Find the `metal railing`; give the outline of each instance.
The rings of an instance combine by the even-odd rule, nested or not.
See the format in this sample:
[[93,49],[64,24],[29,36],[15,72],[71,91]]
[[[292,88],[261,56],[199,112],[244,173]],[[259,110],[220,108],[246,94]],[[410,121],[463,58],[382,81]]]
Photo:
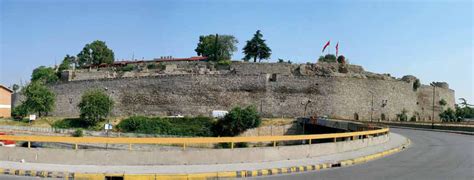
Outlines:
[[273,142],[273,146],[277,146],[277,142],[286,141],[307,140],[310,145],[312,140],[333,139],[335,143],[338,138],[350,138],[355,139],[355,137],[366,137],[386,134],[390,131],[388,127],[379,129],[364,131],[340,133],[321,134],[303,135],[268,136],[240,137],[201,137],[179,138],[174,137],[166,138],[134,138],[112,137],[75,137],[53,136],[24,136],[4,135],[0,135],[0,140],[4,140],[23,141],[28,142],[28,147],[30,147],[32,142],[68,143],[75,144],[75,149],[78,150],[78,144],[83,143],[128,144],[130,151],[132,148],[132,144],[173,144],[182,145],[183,149],[186,149],[186,146],[192,144],[201,144],[224,143],[231,143],[231,149],[233,149],[235,143],[246,142]]

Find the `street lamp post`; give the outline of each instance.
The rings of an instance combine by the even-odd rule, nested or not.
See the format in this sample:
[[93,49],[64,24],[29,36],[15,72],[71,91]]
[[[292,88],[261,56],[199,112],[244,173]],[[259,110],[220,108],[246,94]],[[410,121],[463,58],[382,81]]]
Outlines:
[[370,122],[374,121],[373,120],[373,113],[374,107],[373,109],[374,99],[374,93],[371,91],[368,92],[371,94],[371,107]]
[[305,104],[304,110],[303,121],[303,134],[305,134],[305,128],[306,118],[305,120],[306,114],[307,106],[312,102],[309,98]]
[[[385,113],[385,111],[385,109],[384,111],[386,104],[387,106],[387,101],[389,100],[382,100],[382,106],[381,104],[382,109],[382,113]],[[383,120],[384,122],[386,118],[386,115],[384,114],[383,119],[379,119],[381,120],[379,122]]]
[[435,82],[433,82],[430,84],[433,88],[433,94],[432,109],[432,116],[431,120],[432,120],[431,128],[434,129],[434,125],[435,111],[435,88],[436,90]]

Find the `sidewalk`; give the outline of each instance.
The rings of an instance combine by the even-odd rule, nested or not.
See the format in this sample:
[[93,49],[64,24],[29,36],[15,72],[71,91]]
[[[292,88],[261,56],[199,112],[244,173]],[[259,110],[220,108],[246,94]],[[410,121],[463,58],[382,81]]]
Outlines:
[[212,173],[221,172],[244,171],[244,172],[283,168],[310,166],[324,165],[317,169],[323,168],[348,165],[363,162],[395,152],[394,149],[402,149],[409,143],[408,139],[400,135],[394,133],[390,133],[388,142],[381,145],[372,146],[354,151],[311,158],[295,160],[291,160],[257,163],[222,164],[202,165],[161,165],[139,166],[108,166],[86,165],[62,165],[50,164],[28,163],[0,161],[0,169],[24,170],[54,172],[63,172],[91,174],[183,174]]

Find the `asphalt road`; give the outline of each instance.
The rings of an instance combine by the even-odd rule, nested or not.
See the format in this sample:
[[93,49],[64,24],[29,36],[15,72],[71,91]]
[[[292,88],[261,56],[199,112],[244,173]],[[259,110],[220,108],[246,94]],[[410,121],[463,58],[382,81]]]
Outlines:
[[451,179],[456,180],[461,179],[474,180],[474,136],[449,133],[418,130],[403,129],[391,128],[391,131],[405,136],[412,140],[411,146],[407,149],[396,154],[365,163],[347,167],[287,175],[275,176],[271,176],[263,178],[254,178],[257,179],[269,179],[284,180],[288,179],[297,180],[337,180],[341,179],[360,180],[391,180],[395,179],[418,180],[435,180],[439,179],[446,180]]
[[[414,179],[419,180],[428,179],[426,180],[449,179],[463,179],[474,180],[474,136],[457,134],[451,133],[415,130],[391,128],[391,131],[404,135],[412,140],[411,146],[407,149],[401,152],[379,159],[365,163],[347,167],[295,174],[276,176],[270,176],[262,178],[254,178],[257,179],[270,179],[285,180],[289,179],[304,180],[306,179],[311,180],[336,180],[340,179],[361,180],[380,180],[405,179],[410,180]],[[0,180],[16,180],[37,179],[39,178],[7,176],[0,175]]]

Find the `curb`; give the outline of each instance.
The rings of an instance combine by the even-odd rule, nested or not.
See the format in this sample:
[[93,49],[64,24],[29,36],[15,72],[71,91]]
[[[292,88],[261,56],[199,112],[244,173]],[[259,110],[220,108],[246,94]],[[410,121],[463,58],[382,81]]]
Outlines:
[[123,179],[134,179],[153,180],[158,179],[181,180],[195,180],[208,179],[231,178],[235,178],[256,177],[276,175],[285,174],[305,172],[313,171],[331,168],[343,167],[363,163],[399,152],[408,147],[412,143],[407,137],[407,142],[396,148],[373,154],[352,159],[344,160],[334,163],[327,163],[303,166],[297,166],[280,168],[253,170],[230,171],[224,172],[205,173],[187,174],[111,174],[103,173],[97,174],[81,173],[63,172],[41,171],[14,169],[4,169],[0,168],[0,174],[8,175],[25,176],[47,178],[60,178],[72,180],[102,180],[108,178],[113,179],[113,177],[123,177]]
[[470,135],[474,135],[474,132],[463,131],[447,130],[438,129],[424,128],[409,127],[405,126],[393,125],[388,125],[391,127],[403,129],[411,129],[415,130],[430,131],[437,132],[452,133],[457,134]]

